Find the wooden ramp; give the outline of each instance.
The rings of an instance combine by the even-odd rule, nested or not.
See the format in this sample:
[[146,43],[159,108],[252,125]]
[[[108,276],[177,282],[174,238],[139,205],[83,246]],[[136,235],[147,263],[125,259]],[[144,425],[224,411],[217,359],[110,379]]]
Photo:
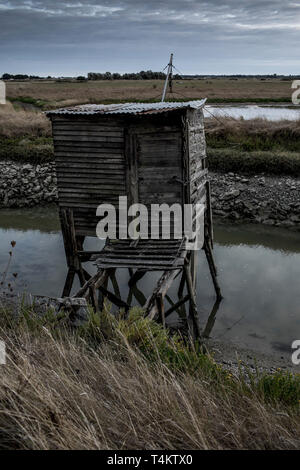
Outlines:
[[135,268],[149,270],[169,270],[176,269],[183,266],[186,254],[184,239],[174,240],[154,240],[138,239],[136,240],[108,240],[102,252],[95,254],[91,257],[91,261],[95,261],[95,263],[99,269],[116,268]]

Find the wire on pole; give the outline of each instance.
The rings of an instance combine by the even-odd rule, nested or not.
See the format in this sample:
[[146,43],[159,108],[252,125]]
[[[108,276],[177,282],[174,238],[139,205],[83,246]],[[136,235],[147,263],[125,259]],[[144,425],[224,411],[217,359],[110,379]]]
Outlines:
[[166,66],[168,67],[167,74],[165,81],[162,97],[161,102],[164,102],[168,84],[169,84],[170,91],[172,94],[172,78],[173,60],[173,53],[171,53],[170,58],[169,64]]

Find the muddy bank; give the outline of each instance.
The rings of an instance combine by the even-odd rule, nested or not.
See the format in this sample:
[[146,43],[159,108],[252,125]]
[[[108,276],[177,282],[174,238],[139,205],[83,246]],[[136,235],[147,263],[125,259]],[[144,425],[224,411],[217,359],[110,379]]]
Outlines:
[[231,372],[234,376],[238,377],[241,371],[247,375],[247,371],[254,373],[257,372],[273,373],[277,370],[289,371],[295,373],[299,373],[300,367],[292,363],[292,354],[293,350],[291,349],[290,355],[286,354],[282,355],[277,353],[271,354],[258,351],[235,344],[231,342],[218,340],[211,338],[205,343],[209,352],[213,357],[215,361]]
[[229,173],[210,173],[210,177],[212,190],[212,203],[213,213],[219,218],[230,221],[252,222],[269,225],[280,226],[296,230],[300,230],[300,178],[294,178],[287,176],[277,177],[264,175],[244,176],[239,174]]
[[[212,189],[212,204],[214,216],[232,222],[251,222],[286,227],[300,230],[300,178],[270,176],[262,175],[247,176],[231,173],[210,173]],[[35,165],[27,163],[22,164],[12,161],[0,161],[0,208],[23,208],[52,203],[57,201],[57,182],[54,162]]]

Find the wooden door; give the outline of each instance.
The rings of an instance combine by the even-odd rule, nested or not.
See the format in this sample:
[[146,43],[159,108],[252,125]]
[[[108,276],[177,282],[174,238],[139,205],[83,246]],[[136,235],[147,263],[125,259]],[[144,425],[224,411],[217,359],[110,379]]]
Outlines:
[[183,178],[182,147],[182,136],[180,131],[164,131],[160,132],[156,130],[149,132],[144,131],[142,132],[132,131],[128,137],[129,145],[127,148],[129,159],[129,171],[127,182],[130,192],[131,203],[140,203],[146,205],[150,214],[151,204],[166,204],[171,205],[178,202],[182,207],[183,199],[183,191],[184,187]]

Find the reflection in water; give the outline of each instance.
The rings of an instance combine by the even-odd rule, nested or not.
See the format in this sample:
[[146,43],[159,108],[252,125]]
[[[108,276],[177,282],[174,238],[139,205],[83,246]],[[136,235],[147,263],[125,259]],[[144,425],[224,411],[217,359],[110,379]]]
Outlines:
[[[215,295],[204,253],[199,254],[197,290],[197,298],[201,324],[207,335],[232,341],[248,347],[265,351],[276,351],[283,355],[288,351],[293,340],[300,339],[300,245],[299,234],[282,229],[253,225],[229,226],[215,224],[215,260],[218,267],[220,282],[224,299],[219,305],[215,305]],[[47,207],[36,210],[8,210],[0,211],[0,273],[4,270],[8,259],[11,239],[16,241],[11,270],[18,273],[17,279],[10,279],[20,291],[26,290],[36,294],[55,296],[60,295],[67,271],[63,246],[56,209]],[[144,298],[148,296],[159,273],[149,273],[142,277],[129,297],[133,304],[143,303]],[[128,284],[129,276],[126,269],[118,271],[117,280],[124,300],[128,299],[129,291]],[[169,292],[169,301],[166,299],[166,312],[176,303],[180,278]],[[179,312],[184,317],[184,310],[180,307],[168,315],[169,325],[178,322]],[[101,248],[101,242],[94,238],[87,240],[86,249]],[[88,265],[89,272],[95,272],[95,266]],[[110,280],[108,289],[113,290]]]
[[250,105],[240,106],[242,105],[234,106],[213,106],[207,105],[204,109],[204,116],[210,118],[212,114],[218,117],[232,117],[238,119],[242,118],[247,120],[250,119],[254,119],[258,118],[265,119],[272,121],[287,120],[300,120],[300,110],[299,106],[291,105],[290,107],[286,106],[266,106]]
[[283,228],[271,228],[265,225],[252,224],[244,225],[235,225],[223,224],[215,219],[214,234],[218,244],[224,246],[232,246],[241,244],[253,247],[260,246],[273,250],[280,251],[287,254],[300,253],[300,241],[299,232],[289,231]]
[[209,338],[213,329],[217,317],[217,313],[218,311],[220,306],[221,300],[216,300],[214,304],[211,312],[207,320],[207,322],[203,330],[203,337],[205,338]]
[[43,233],[56,233],[60,231],[60,225],[57,210],[55,205],[50,205],[52,206],[38,207],[31,209],[0,209],[0,230],[9,230],[25,232],[29,230],[31,231],[36,230]]

